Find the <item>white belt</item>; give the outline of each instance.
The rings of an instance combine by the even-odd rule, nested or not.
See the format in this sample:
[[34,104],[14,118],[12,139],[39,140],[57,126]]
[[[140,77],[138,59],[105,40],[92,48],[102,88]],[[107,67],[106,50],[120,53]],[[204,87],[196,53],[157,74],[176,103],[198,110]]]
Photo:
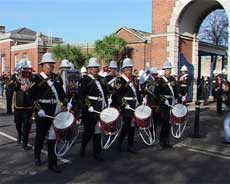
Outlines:
[[134,97],[124,97],[124,99],[129,101],[130,99],[130,101],[135,100],[137,99]]
[[187,87],[189,85],[183,84],[182,83],[181,87]]
[[53,104],[57,103],[57,100],[55,99],[39,99],[38,102],[42,103]]
[[164,95],[165,98],[173,98],[173,96],[169,95]]
[[87,98],[91,100],[102,101],[103,101],[103,98],[102,97],[88,96]]

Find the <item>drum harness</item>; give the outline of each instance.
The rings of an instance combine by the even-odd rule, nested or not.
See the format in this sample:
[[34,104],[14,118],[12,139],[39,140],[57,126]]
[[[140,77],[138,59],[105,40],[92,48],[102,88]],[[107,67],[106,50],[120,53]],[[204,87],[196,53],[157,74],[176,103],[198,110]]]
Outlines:
[[[54,151],[56,155],[60,157],[65,155],[65,154],[72,146],[76,140],[78,136],[78,134],[70,141],[65,140],[64,144],[61,147],[59,151],[57,151],[58,147],[58,141],[56,141]],[[47,83],[51,89],[55,96],[57,102],[56,106],[55,113],[56,114],[61,111],[61,104],[60,100],[58,96],[58,94],[55,87],[53,83],[44,72],[41,72],[40,74]],[[53,124],[52,124],[49,130],[48,140],[49,139],[56,139],[56,137],[54,129]],[[55,120],[55,117],[54,118]]]

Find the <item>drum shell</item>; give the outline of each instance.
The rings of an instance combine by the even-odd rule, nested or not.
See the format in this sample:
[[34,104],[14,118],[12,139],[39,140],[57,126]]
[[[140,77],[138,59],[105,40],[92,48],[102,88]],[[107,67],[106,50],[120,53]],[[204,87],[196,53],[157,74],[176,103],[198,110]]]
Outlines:
[[75,137],[77,134],[77,126],[75,122],[76,122],[76,120],[74,117],[73,120],[71,124],[67,127],[63,128],[58,128],[54,126],[53,125],[57,139],[57,141],[68,141]]
[[118,110],[114,108],[110,108],[113,109],[115,109],[113,110],[117,111],[118,115],[113,121],[107,122],[103,121],[101,117],[100,118],[100,123],[102,132],[106,135],[114,133],[118,131],[118,126],[120,122],[121,118],[120,120],[120,114]]

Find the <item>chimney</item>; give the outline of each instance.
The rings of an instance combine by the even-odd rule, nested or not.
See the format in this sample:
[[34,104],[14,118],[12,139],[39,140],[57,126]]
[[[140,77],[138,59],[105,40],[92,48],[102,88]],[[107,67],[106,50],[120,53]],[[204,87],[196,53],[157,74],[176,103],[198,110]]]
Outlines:
[[5,26],[1,26],[0,24],[0,34],[6,33],[5,32]]

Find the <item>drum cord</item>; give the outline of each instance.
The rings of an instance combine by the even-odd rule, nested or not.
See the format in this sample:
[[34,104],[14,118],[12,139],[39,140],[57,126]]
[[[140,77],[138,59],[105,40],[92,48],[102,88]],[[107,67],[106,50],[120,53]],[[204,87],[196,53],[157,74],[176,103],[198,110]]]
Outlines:
[[[155,129],[152,117],[150,120],[150,124],[152,124],[152,128],[153,128],[152,134],[151,135],[150,126],[149,128],[145,128],[141,129],[139,127],[139,132],[140,136],[145,144],[149,145],[149,146],[153,145],[155,141],[155,136],[156,138],[155,133]],[[143,129],[143,131],[147,136],[149,140],[149,142],[147,141],[142,132]]]
[[101,145],[102,149],[107,149],[111,146],[118,136],[121,131],[123,125],[123,121],[121,121],[121,125],[120,129],[116,131],[115,135],[111,141],[111,138],[114,134],[110,132],[109,132],[108,136],[109,135],[108,139],[105,144],[103,144],[103,140],[105,136],[104,135],[106,134],[102,134],[101,141]]
[[178,130],[174,131],[174,125],[172,124],[171,128],[171,132],[173,137],[179,139],[182,135],[184,131],[188,121],[188,118],[186,118],[185,122],[183,126],[183,128],[181,124],[179,124],[177,129]]
[[77,135],[70,141],[65,140],[64,143],[59,150],[58,152],[57,150],[57,146],[59,143],[59,141],[56,141],[55,145],[55,149],[54,149],[56,156],[60,157],[64,156],[67,152],[72,146],[76,140],[79,134],[79,133],[77,130]]

